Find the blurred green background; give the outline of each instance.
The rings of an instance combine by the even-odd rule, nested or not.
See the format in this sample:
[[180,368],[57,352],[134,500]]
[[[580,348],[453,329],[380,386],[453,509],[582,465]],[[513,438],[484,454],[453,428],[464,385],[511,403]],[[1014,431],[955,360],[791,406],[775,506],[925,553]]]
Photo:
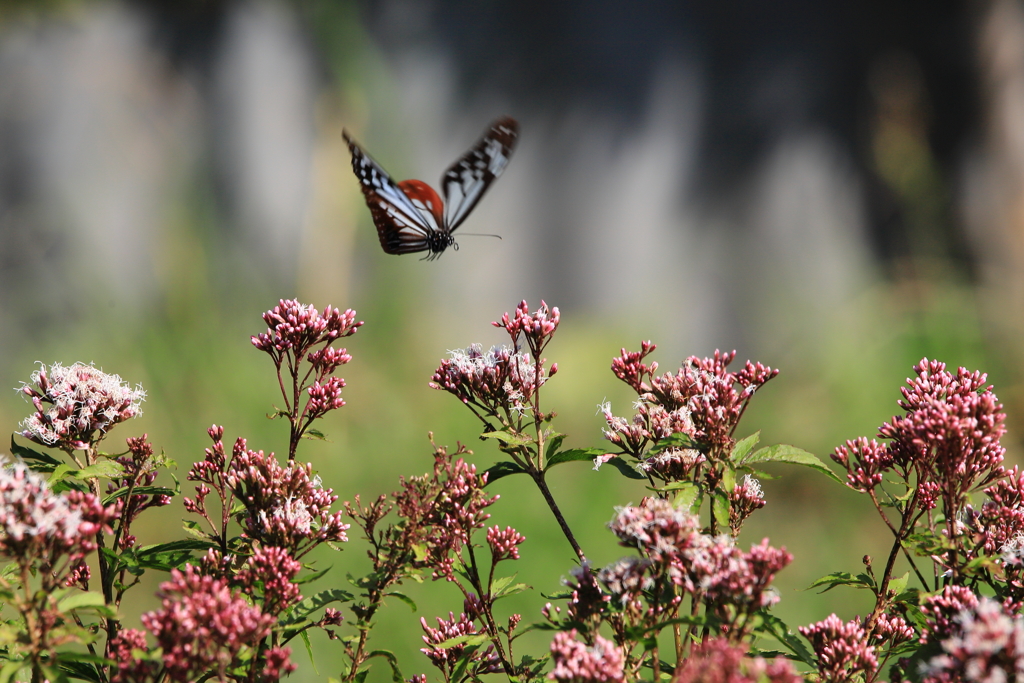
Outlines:
[[[762,443],[792,443],[825,458],[842,440],[870,434],[896,411],[899,387],[922,355],[987,372],[1008,411],[1010,462],[1019,460],[1024,361],[1020,342],[1024,283],[1024,10],[1019,2],[738,3],[717,10],[704,3],[377,2],[180,0],[8,2],[0,3],[0,368],[0,420],[13,431],[31,408],[15,391],[39,363],[87,361],[147,389],[144,416],[112,432],[109,449],[142,432],[179,464],[178,477],[202,455],[211,423],[260,450],[286,451],[286,425],[265,418],[279,400],[271,362],[248,341],[265,327],[259,316],[282,298],[355,309],[367,325],[346,344],[354,359],[343,371],[347,404],[321,426],[329,440],[305,443],[300,454],[344,500],[395,491],[399,477],[430,469],[429,431],[440,444],[467,443],[482,468],[498,455],[467,410],[426,383],[448,349],[503,341],[489,323],[524,299],[559,306],[564,317],[548,355],[561,370],[544,391],[570,446],[600,446],[602,400],[625,415],[630,398],[608,369],[619,349],[653,338],[663,371],[720,347],[783,370],[756,398],[740,431],[762,431]],[[340,135],[344,126],[397,178],[435,179],[498,115],[518,118],[522,135],[513,162],[461,231],[501,233],[502,241],[467,237],[435,263],[382,254]],[[824,572],[859,570],[861,556],[887,554],[887,535],[865,500],[814,474],[779,467],[764,485],[769,504],[748,523],[744,544],[769,536],[796,556],[779,578],[778,615],[795,627],[836,613],[850,619],[867,605],[866,596],[841,589],[822,595],[802,590]],[[497,483],[493,522],[517,527],[527,538],[517,570],[535,590],[501,605],[531,621],[573,565],[573,554],[535,491],[512,477]],[[638,502],[645,490],[607,468],[595,473],[582,463],[556,469],[552,487],[588,556],[599,566],[622,555],[605,526],[615,506]],[[381,615],[375,646],[395,650],[405,675],[433,671],[422,655],[418,620],[461,611],[461,596],[449,585],[408,586],[419,611],[396,602]],[[318,566],[334,565],[320,589],[366,571],[364,549],[354,536],[344,553],[321,552]],[[149,514],[136,534],[144,545],[179,534],[184,510],[176,503]],[[294,681],[339,674],[338,647],[316,635],[317,673],[298,646]],[[149,575],[125,607],[130,623],[155,604],[156,575]],[[544,635],[525,638],[519,653],[547,648]],[[389,680],[384,666],[370,680]]]

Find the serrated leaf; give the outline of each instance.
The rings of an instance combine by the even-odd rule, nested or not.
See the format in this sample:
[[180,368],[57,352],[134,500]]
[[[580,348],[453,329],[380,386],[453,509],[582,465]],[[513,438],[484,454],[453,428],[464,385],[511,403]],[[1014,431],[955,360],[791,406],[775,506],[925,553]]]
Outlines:
[[172,496],[176,495],[175,490],[164,487],[148,486],[138,486],[133,489],[129,487],[122,487],[107,495],[102,502],[104,506],[108,505],[118,499],[127,496],[130,490],[132,495],[161,495]]
[[734,489],[736,485],[736,471],[727,465],[723,467],[722,478],[719,484],[720,489],[726,494],[727,498]]
[[629,479],[642,480],[647,478],[639,472],[622,458],[617,456],[608,460],[605,464],[614,467],[621,474]]
[[559,464],[576,461],[591,461],[597,456],[604,455],[608,450],[593,448],[576,448],[555,453],[547,462],[545,467],[545,471]]
[[124,466],[120,463],[114,460],[105,459],[74,472],[73,476],[83,480],[102,477],[107,478],[118,478],[124,476],[125,472]]
[[855,576],[847,572],[835,572],[822,577],[813,582],[807,589],[808,590],[822,586],[828,587],[820,593],[827,592],[833,588],[840,585],[849,585],[863,587],[873,590],[876,589],[872,580],[865,581],[863,577],[867,576],[862,574]]
[[287,626],[300,622],[313,612],[334,602],[347,602],[353,599],[352,593],[339,589],[327,589],[304,599],[287,611],[278,621],[278,625]]
[[458,636],[446,640],[441,643],[430,646],[436,649],[449,649],[456,646],[461,645],[467,646],[480,645],[488,640],[488,635],[485,633],[477,633]]
[[757,613],[762,617],[762,624],[759,630],[767,633],[786,646],[800,660],[813,669],[818,668],[815,656],[807,647],[804,642],[797,637],[782,620],[765,610],[761,610]]
[[533,443],[533,439],[527,436],[520,434],[514,434],[504,430],[498,431],[486,432],[480,435],[480,439],[489,438],[495,439],[509,446],[525,446]]
[[206,536],[204,531],[199,522],[190,520],[183,520],[183,528],[187,534],[195,538],[205,538]]
[[516,463],[509,461],[501,461],[487,469],[484,474],[487,474],[487,486],[496,481],[510,475],[522,473],[526,473],[526,470]]
[[818,458],[811,453],[787,444],[779,444],[759,449],[745,458],[740,464],[747,465],[768,462],[776,462],[799,465],[809,467],[818,471],[840,484],[844,484],[843,480]]
[[650,451],[651,454],[657,454],[672,448],[693,449],[698,448],[698,444],[692,440],[689,436],[683,433],[676,433],[662,438],[657,441]]
[[899,578],[891,579],[888,585],[888,590],[893,591],[898,595],[902,593],[906,589],[909,579],[910,574],[909,571]]
[[293,580],[293,583],[298,584],[304,584],[314,582],[328,573],[333,568],[333,564],[323,570],[307,575],[299,577]]
[[730,461],[735,464],[740,464],[758,442],[760,437],[760,431],[758,431],[737,442],[734,446],[729,458]]
[[11,454],[16,456],[24,460],[30,460],[52,466],[51,470],[63,462],[46,453],[27,447],[19,445],[15,440],[12,433],[11,442]]
[[145,546],[136,551],[139,557],[175,551],[205,550],[218,547],[217,545],[208,541],[198,540],[183,539],[165,543]]
[[552,434],[547,442],[545,449],[545,461],[549,460],[558,450],[566,437],[564,434]]
[[530,586],[524,583],[515,583],[508,586],[499,591],[492,594],[492,597],[495,601],[502,598],[511,596],[522,592],[531,588]]
[[303,434],[303,438],[314,440],[327,441],[326,435],[320,431],[314,428],[308,428]]
[[396,591],[392,591],[385,594],[385,596],[392,596],[397,598],[409,606],[413,612],[417,612],[418,608],[415,602],[405,594]]
[[693,482],[677,482],[671,485],[674,488],[665,487],[661,490],[676,490],[677,492],[673,499],[673,505],[677,508],[681,508],[692,509],[694,503],[700,495],[701,491],[700,487]]

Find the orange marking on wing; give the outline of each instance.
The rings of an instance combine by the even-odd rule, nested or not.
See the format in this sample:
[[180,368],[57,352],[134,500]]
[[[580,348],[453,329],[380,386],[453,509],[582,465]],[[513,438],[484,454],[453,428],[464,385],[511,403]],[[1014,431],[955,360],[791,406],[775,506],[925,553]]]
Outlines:
[[434,217],[438,226],[443,226],[443,203],[437,192],[428,184],[419,180],[412,179],[399,182],[398,186],[412,202],[420,201]]

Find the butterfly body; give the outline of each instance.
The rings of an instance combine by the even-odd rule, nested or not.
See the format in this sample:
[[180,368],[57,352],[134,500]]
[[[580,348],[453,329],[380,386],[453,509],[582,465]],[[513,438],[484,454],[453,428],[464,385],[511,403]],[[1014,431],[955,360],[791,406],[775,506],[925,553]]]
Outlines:
[[459,248],[451,234],[465,219],[486,191],[507,165],[518,135],[517,121],[506,117],[493,123],[481,139],[442,175],[441,185],[444,199],[427,183],[412,179],[396,183],[347,133],[342,133],[352,153],[352,164],[376,227],[382,248],[388,254],[427,252],[425,259],[434,260],[449,247]]

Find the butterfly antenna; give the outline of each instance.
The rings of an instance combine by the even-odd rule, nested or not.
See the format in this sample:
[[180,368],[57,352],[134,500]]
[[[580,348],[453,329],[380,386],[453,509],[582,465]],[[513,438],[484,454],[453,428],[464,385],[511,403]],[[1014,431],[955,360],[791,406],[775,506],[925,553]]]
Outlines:
[[500,235],[494,234],[467,233],[459,233],[458,237],[469,236],[478,236],[495,237],[499,239],[503,239]]

